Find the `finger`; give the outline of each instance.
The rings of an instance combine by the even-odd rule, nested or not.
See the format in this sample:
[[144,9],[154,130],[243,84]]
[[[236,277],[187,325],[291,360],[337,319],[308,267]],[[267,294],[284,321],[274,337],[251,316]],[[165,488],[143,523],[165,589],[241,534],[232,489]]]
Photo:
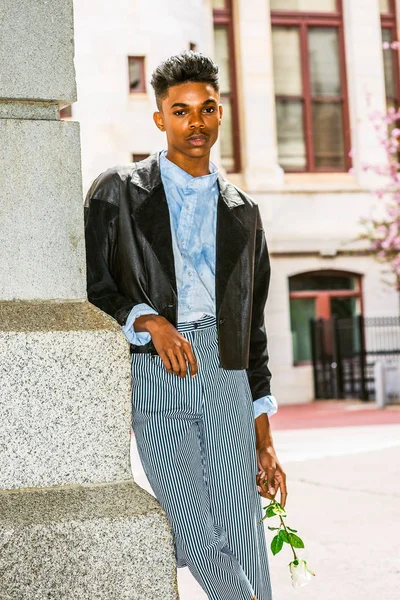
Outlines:
[[287,491],[286,478],[286,474],[282,473],[277,470],[276,474],[275,475],[275,479],[278,480],[279,487],[280,491],[280,497],[281,499],[280,504],[284,507],[286,503],[288,493]]
[[167,355],[164,351],[161,351],[159,354],[160,357],[163,362],[165,368],[168,373],[172,374],[173,372],[172,368],[171,363],[168,356]]
[[179,347],[176,352],[176,356],[179,363],[180,371],[180,377],[185,378],[187,374],[188,367],[186,361],[184,357],[183,352]]
[[198,370],[198,364],[193,352],[192,348],[189,342],[185,341],[187,342],[184,345],[184,352],[189,363],[190,367],[190,371],[191,377],[193,377],[197,374]]
[[257,486],[258,491],[260,495],[268,499],[273,499],[273,495],[270,494],[268,490],[268,483],[265,477],[259,473],[256,478]]
[[170,349],[167,352],[168,357],[170,361],[173,372],[175,375],[180,376],[181,372],[181,370],[180,365],[174,352],[174,350]]
[[275,494],[276,490],[275,473],[276,469],[272,468],[268,468],[267,471],[268,491],[273,495]]

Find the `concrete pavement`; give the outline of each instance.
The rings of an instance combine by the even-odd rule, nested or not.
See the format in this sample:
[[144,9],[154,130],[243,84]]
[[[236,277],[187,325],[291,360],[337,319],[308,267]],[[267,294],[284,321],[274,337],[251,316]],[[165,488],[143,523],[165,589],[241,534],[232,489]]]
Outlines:
[[[275,556],[269,551],[270,568],[274,595],[272,600],[286,600],[297,597],[312,600],[400,600],[400,411],[397,406],[376,410],[373,405],[350,401],[314,402],[309,405],[281,406],[277,414],[270,420],[278,456],[287,474],[288,485],[287,524],[298,530],[305,543],[305,549],[298,551],[299,556],[306,558],[316,575],[308,586],[295,590],[291,587],[288,565],[293,556],[288,546]],[[187,569],[178,569],[178,577],[181,600],[206,600],[206,596]],[[132,461],[135,480],[151,492],[140,466],[133,443]],[[269,546],[273,536],[266,525],[266,535]],[[269,519],[267,523],[273,526],[275,519]]]

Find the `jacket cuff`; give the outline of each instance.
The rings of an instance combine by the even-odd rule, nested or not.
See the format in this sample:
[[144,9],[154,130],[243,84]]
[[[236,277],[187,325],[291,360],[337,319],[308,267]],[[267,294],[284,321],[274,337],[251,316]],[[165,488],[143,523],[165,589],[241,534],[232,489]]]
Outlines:
[[255,419],[262,414],[266,413],[268,417],[272,416],[276,413],[278,409],[278,405],[275,397],[271,395],[268,395],[253,401],[254,419]]
[[134,327],[134,323],[136,319],[140,316],[148,314],[158,314],[154,309],[145,303],[141,303],[134,306],[130,312],[127,318],[125,323],[122,327],[122,331],[126,338],[131,344],[140,346],[148,343],[151,341],[151,337],[150,333],[146,332],[135,332]]

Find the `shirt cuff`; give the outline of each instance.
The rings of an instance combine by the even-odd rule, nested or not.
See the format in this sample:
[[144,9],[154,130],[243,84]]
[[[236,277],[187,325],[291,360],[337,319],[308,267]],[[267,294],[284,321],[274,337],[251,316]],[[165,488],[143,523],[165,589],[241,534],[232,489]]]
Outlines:
[[126,338],[131,344],[136,345],[144,345],[151,341],[151,337],[150,333],[146,332],[135,332],[134,327],[134,321],[140,316],[148,314],[158,314],[154,309],[145,303],[141,303],[133,307],[126,320],[125,325],[122,326],[122,331]]
[[275,397],[271,395],[268,395],[253,401],[254,416],[254,420],[255,419],[262,414],[266,413],[268,417],[272,416],[276,413],[278,409],[278,405]]

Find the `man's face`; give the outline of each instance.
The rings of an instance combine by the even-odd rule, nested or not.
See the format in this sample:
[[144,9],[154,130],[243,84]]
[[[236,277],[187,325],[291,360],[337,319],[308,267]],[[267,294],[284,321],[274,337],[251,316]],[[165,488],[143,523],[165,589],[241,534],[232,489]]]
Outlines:
[[191,158],[198,158],[208,155],[211,148],[217,140],[222,116],[222,107],[219,103],[219,94],[211,84],[189,82],[169,88],[167,97],[162,101],[161,111],[154,113],[154,121],[159,129],[166,132],[168,143],[168,151]]

